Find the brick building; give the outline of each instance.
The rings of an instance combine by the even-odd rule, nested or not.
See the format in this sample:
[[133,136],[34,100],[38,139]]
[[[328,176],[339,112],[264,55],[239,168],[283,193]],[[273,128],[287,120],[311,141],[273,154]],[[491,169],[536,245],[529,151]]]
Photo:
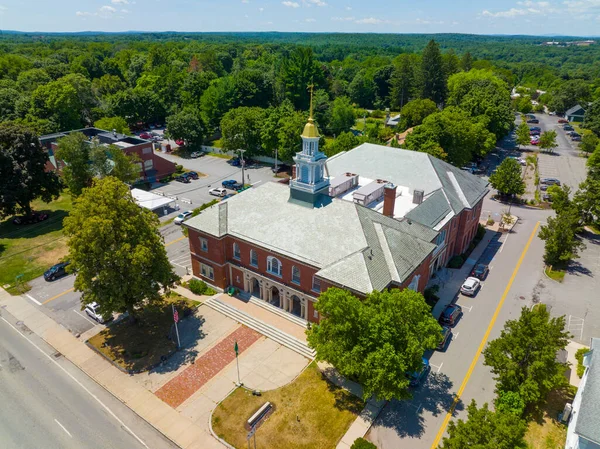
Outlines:
[[320,292],[332,285],[343,288],[363,297],[371,291],[394,287],[423,291],[434,271],[444,266],[451,256],[464,252],[475,235],[483,199],[488,190],[485,181],[427,154],[370,144],[366,144],[328,159],[318,148],[319,133],[311,117],[302,134],[303,147],[294,159],[295,171],[289,186],[272,182],[247,190],[212,207],[183,224],[188,227],[193,274],[211,284],[223,289],[232,286],[249,293],[308,321],[319,321],[313,306]]
[[85,128],[81,129],[40,136],[40,141],[47,150],[49,157],[48,170],[60,172],[65,162],[56,159],[55,154],[58,147],[57,141],[61,138],[71,133],[79,132],[85,135],[91,143],[96,138],[102,145],[114,145],[122,149],[127,155],[136,154],[140,161],[140,180],[148,182],[154,182],[176,172],[176,168],[174,163],[163,158],[156,154],[153,149],[152,142],[135,136],[130,136],[126,135],[94,128]]

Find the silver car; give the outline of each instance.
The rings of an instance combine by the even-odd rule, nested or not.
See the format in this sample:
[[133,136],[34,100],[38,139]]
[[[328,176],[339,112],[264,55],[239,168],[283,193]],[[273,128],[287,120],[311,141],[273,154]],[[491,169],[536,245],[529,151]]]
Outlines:
[[85,310],[86,314],[99,323],[102,324],[106,323],[106,322],[110,320],[105,318],[100,314],[98,305],[96,302],[92,302],[85,307]]
[[481,287],[481,283],[480,280],[474,277],[468,277],[462,285],[460,290],[463,295],[470,296],[475,296],[477,292]]

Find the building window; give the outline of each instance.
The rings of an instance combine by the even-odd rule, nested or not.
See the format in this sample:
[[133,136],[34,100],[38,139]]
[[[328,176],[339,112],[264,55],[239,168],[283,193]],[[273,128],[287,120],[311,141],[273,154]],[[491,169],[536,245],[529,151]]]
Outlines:
[[313,317],[314,319],[318,319],[319,318],[319,314],[317,310],[313,309]]
[[270,256],[267,259],[267,271],[272,274],[274,274],[278,276],[281,276],[281,263],[277,258]]
[[296,284],[300,284],[300,271],[298,267],[294,266],[292,268],[292,282]]
[[152,148],[150,147],[144,147],[142,151],[143,154],[148,154],[152,153]]
[[437,246],[441,246],[444,244],[446,236],[446,230],[442,230],[438,236],[436,240],[436,244]]
[[201,272],[202,276],[209,279],[214,280],[214,272],[213,268],[209,266],[202,263],[200,264]]
[[153,160],[151,159],[149,160],[145,160],[144,163],[144,169],[147,170],[151,170],[153,167]]
[[250,264],[253,266],[258,267],[258,257],[257,253],[253,248],[250,252]]
[[233,258],[240,260],[240,248],[238,243],[234,241],[233,246]]
[[409,286],[408,285],[408,289],[415,291],[418,291],[420,275],[415,275],[412,280]]
[[208,250],[208,243],[207,239],[201,237],[199,238],[200,242],[201,250],[205,252],[209,251]]
[[312,286],[312,291],[320,293],[321,291],[321,283],[320,279],[319,279],[314,276],[313,275]]
[[471,218],[473,221],[476,217],[476,210],[473,210],[472,212],[472,216]]

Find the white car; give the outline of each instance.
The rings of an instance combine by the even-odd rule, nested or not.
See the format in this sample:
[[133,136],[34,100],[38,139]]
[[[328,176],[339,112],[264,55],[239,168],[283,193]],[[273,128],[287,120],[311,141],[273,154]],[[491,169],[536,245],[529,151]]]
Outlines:
[[470,296],[475,296],[477,292],[480,288],[481,284],[480,280],[474,277],[468,277],[462,285],[460,290],[463,295]]
[[85,308],[85,310],[86,314],[96,321],[101,324],[105,324],[104,323],[109,320],[106,319],[100,314],[98,304],[95,302],[88,304]]
[[212,195],[222,197],[226,195],[227,195],[227,193],[226,189],[222,188],[211,188],[208,193]]
[[199,152],[192,152],[190,155],[191,158],[196,158],[200,157],[201,153]]
[[177,216],[174,220],[174,223],[178,225],[179,225],[185,221],[188,218],[192,216],[192,211],[188,211],[190,210],[183,212]]

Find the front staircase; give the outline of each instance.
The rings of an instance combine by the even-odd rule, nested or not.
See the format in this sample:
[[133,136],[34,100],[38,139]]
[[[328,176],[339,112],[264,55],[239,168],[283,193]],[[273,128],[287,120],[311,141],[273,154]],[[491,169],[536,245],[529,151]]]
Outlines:
[[[262,334],[276,342],[306,357],[311,360],[315,358],[315,351],[302,341],[246,313],[220,300],[216,297],[212,297],[204,302],[204,304],[250,328]],[[257,299],[250,299],[249,302],[269,309],[267,310],[275,312],[271,309],[276,309],[278,314],[294,322],[306,327],[306,322],[295,316],[283,316],[289,314],[271,305],[267,306],[264,302]],[[295,321],[289,318],[297,319]],[[299,319],[302,323],[296,321]]]

